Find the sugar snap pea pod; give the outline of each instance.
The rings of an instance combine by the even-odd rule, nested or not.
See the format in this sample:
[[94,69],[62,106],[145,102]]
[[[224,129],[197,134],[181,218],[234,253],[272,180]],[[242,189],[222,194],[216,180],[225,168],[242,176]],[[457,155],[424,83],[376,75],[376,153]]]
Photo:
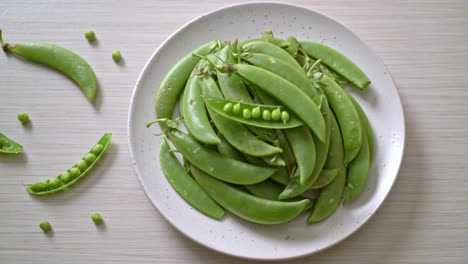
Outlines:
[[224,181],[236,184],[252,184],[263,181],[275,173],[276,169],[264,167],[256,166],[219,155],[219,153],[204,146],[198,142],[192,137],[176,129],[172,128],[167,131],[169,137],[178,151],[190,162],[209,174]]
[[319,196],[316,200],[309,217],[306,223],[313,223],[321,221],[325,219],[331,215],[336,209],[340,203],[341,199],[344,189],[346,181],[346,170],[342,169],[331,183],[321,189]]
[[315,98],[318,94],[317,89],[315,88],[307,77],[306,73],[302,69],[298,69],[290,64],[280,59],[270,55],[258,53],[251,53],[243,58],[247,62],[255,66],[260,67],[282,77],[290,82],[307,94],[311,98]]
[[322,114],[313,101],[305,93],[290,82],[275,74],[258,67],[246,64],[233,64],[221,66],[225,71],[230,71],[239,75],[274,97],[304,121],[305,124],[316,134],[320,141],[325,142],[326,126]]
[[302,70],[302,68],[294,58],[287,52],[281,48],[275,45],[265,41],[259,40],[261,41],[254,41],[250,43],[241,46],[242,54],[251,53],[258,53],[267,54],[280,59],[284,61],[294,67],[298,70]]
[[365,113],[357,101],[348,93],[347,94],[348,96],[353,103],[357,111],[361,121],[362,127],[364,129],[368,143],[370,155],[370,159],[372,163],[375,151],[374,135],[373,134],[372,127]]
[[41,195],[52,194],[58,192],[67,188],[75,183],[89,173],[93,167],[97,164],[103,155],[107,148],[110,142],[112,135],[111,133],[106,133],[97,143],[90,151],[89,153],[84,156],[82,160],[78,161],[76,165],[67,171],[63,173],[59,176],[51,178],[51,179],[38,182],[32,184],[27,187],[28,192],[35,195]]
[[344,152],[342,135],[334,114],[332,112],[329,117],[331,126],[330,125],[331,133],[330,144],[328,153],[326,161],[323,168],[331,169],[340,168],[344,167]]
[[370,83],[370,81],[366,74],[355,64],[345,56],[336,50],[324,44],[316,42],[310,41],[301,41],[301,48],[310,56],[316,59],[321,59],[322,63],[324,64],[348,80],[359,88],[362,89],[366,88]]
[[362,142],[362,131],[361,122],[357,110],[343,89],[332,79],[323,73],[318,72],[313,75],[313,77],[321,86],[335,114],[342,133],[345,155],[345,164],[347,164],[354,159],[359,152]]
[[[302,126],[305,124],[300,119],[290,111],[286,109],[280,105],[267,105],[241,102],[220,98],[205,96],[203,98],[205,102],[207,107],[214,112],[224,117],[233,121],[242,123],[257,127],[273,129],[284,129]],[[285,111],[290,112],[288,121],[276,120],[266,120],[262,118],[255,118],[249,117],[249,119],[245,118],[241,113],[234,113],[236,112],[225,108],[228,104],[233,105],[239,104],[242,112],[245,108],[251,112],[256,108],[258,108],[260,112],[267,110],[271,112],[277,109],[281,109],[281,111]]]
[[277,154],[272,156],[267,157],[263,157],[263,160],[268,164],[274,166],[286,166],[286,164],[284,160],[282,159],[281,155]]
[[277,133],[280,149],[281,147],[283,151],[281,155],[290,174],[291,175],[293,175],[297,166],[296,160],[293,152],[289,142],[285,134],[282,130],[277,130],[276,133]]
[[291,36],[289,37],[285,40],[277,38],[274,37],[272,31],[268,30],[265,30],[262,36],[262,39],[266,41],[276,45],[282,48],[289,53],[293,57],[297,56],[299,47],[300,47],[300,43],[293,37]]
[[346,168],[337,168],[333,169],[322,169],[318,178],[317,179],[310,188],[311,189],[319,189],[325,186],[326,186],[332,182],[338,174],[340,170],[344,170]]
[[183,115],[185,124],[189,132],[198,140],[206,144],[218,144],[221,142],[219,138],[216,134],[210,123],[204,101],[201,94],[202,92],[201,84],[203,76],[192,73],[192,76],[188,79],[184,93],[183,101],[180,103],[184,105],[182,109],[184,111]]
[[282,185],[288,185],[289,181],[290,181],[287,169],[285,167],[281,167],[269,178],[272,180]]
[[[240,123],[231,120],[226,118],[215,111],[208,105],[208,110],[213,121],[218,130],[226,139],[230,144],[243,153],[261,157],[273,155],[282,151],[280,148],[270,145],[259,139]],[[214,96],[212,98],[216,100],[225,100],[218,98],[222,96],[216,83],[212,77],[208,76],[203,78],[202,86],[203,88],[203,94],[206,96]]]
[[368,142],[366,138],[366,132],[362,131],[363,140],[361,148],[358,154],[355,159],[348,164],[347,188],[346,192],[344,196],[343,204],[345,205],[353,200],[360,194],[366,183],[368,176],[371,163]]
[[[155,97],[155,108],[156,118],[160,119],[165,118],[171,119],[175,105],[179,96],[191,74],[194,68],[200,60],[200,58],[191,56],[193,52],[204,56],[210,54],[217,46],[216,40],[205,44],[188,54],[176,63],[169,71],[162,81]],[[160,124],[164,131],[166,127],[164,123],[160,123]]]
[[227,210],[240,217],[252,222],[263,224],[277,224],[286,222],[294,218],[302,212],[309,202],[308,198],[299,201],[289,202],[267,200],[247,193],[229,184],[212,177],[201,170],[194,166],[191,166],[191,170],[194,177],[203,189],[218,203]]
[[56,70],[61,72],[74,81],[75,81],[85,94],[89,101],[93,102],[96,95],[97,83],[94,72],[89,64],[81,57],[72,51],[59,46],[37,42],[29,42],[13,44],[3,43],[0,29],[0,42],[4,51],[13,53],[35,62],[46,65]]
[[23,147],[19,144],[13,140],[4,135],[5,134],[0,133],[0,153],[18,154],[19,153],[23,151]]
[[[296,158],[297,165],[300,175],[300,182],[301,184],[305,183],[308,178],[312,175],[314,169],[316,158],[316,152],[314,140],[307,127],[303,126],[304,127],[300,127],[289,129],[285,132],[294,154]],[[301,139],[297,140],[294,139]]]
[[220,137],[221,141],[221,143],[217,145],[217,149],[219,153],[225,156],[235,160],[241,161],[245,161],[245,160],[242,154],[232,146],[229,143],[221,134],[217,135]]
[[185,168],[180,163],[175,156],[170,150],[170,148],[165,138],[162,138],[159,154],[160,165],[168,181],[180,196],[195,208],[207,216],[217,219],[221,219],[225,212],[200,186],[187,172]]

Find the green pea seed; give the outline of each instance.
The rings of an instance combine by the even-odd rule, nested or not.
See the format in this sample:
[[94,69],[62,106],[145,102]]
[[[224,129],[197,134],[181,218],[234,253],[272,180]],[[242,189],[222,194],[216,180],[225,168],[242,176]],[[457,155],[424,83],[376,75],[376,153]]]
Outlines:
[[49,222],[47,221],[43,221],[45,222],[41,222],[39,226],[40,226],[41,229],[45,232],[47,232],[51,230],[51,226]]
[[233,104],[232,103],[229,103],[225,104],[225,105],[223,109],[224,111],[229,113],[230,112],[231,112],[233,108]]
[[89,30],[85,32],[85,36],[88,41],[94,41],[95,39],[95,32],[91,30]]
[[272,111],[271,115],[272,119],[276,121],[279,120],[280,120],[281,116],[281,112],[280,109],[276,109]]
[[239,103],[237,105],[236,103],[233,107],[233,113],[237,115],[241,113],[241,107]]
[[285,123],[290,119],[290,115],[289,114],[287,111],[282,111],[281,116],[281,120]]
[[112,53],[112,58],[113,58],[115,62],[117,62],[121,60],[121,54],[119,50],[114,50]]
[[63,185],[63,183],[58,177],[54,177],[50,179],[49,180],[48,182],[50,186],[54,189],[59,187]]
[[271,113],[268,109],[264,109],[266,110],[263,110],[262,114],[262,118],[267,121],[271,120]]
[[40,192],[44,191],[48,189],[49,185],[47,181],[48,180],[43,181],[34,183],[30,186],[32,190],[36,192]]
[[22,112],[18,113],[18,117],[17,115],[19,121],[23,123],[28,123],[30,121],[29,118],[28,114],[24,112]]
[[96,156],[93,154],[91,153],[89,153],[85,155],[84,159],[88,164],[92,164],[96,159]]
[[67,171],[63,173],[59,176],[60,180],[64,182],[65,183],[69,183],[72,179],[72,178],[69,172],[67,172]]
[[85,171],[88,167],[88,165],[85,160],[79,160],[76,165],[77,168],[81,171]]
[[73,178],[74,178],[78,177],[81,173],[81,170],[79,168],[75,167],[71,168],[69,172],[70,172],[70,176]]
[[96,144],[93,148],[91,152],[95,154],[95,155],[99,155],[103,150],[103,146],[100,144]]
[[256,108],[252,109],[252,118],[257,119],[261,117],[261,111],[259,107],[254,107]]
[[252,115],[250,110],[246,108],[243,110],[243,118],[246,119],[251,119]]
[[98,213],[93,213],[91,217],[94,223],[96,224],[100,224],[104,221],[103,220],[102,216]]

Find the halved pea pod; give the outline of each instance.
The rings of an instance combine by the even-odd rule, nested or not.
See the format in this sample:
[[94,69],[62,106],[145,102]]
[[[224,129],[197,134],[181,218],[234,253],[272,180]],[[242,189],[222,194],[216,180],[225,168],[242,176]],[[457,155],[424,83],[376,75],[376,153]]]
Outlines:
[[6,136],[4,134],[0,133],[0,153],[6,153],[17,154],[23,151],[23,147],[19,144]]
[[[235,121],[250,125],[264,128],[277,129],[284,129],[302,126],[304,123],[295,115],[291,111],[287,110],[284,106],[278,105],[267,105],[241,102],[219,98],[209,97],[205,96],[204,99],[207,107],[220,115]],[[257,106],[262,114],[264,110],[271,112],[278,109],[282,111],[287,111],[289,114],[289,119],[285,122],[280,119],[278,120],[264,120],[261,116],[257,118],[250,117],[250,119],[247,119],[242,116],[243,109],[248,109],[251,113]],[[224,107],[229,104],[232,106],[239,105],[240,109],[240,113],[236,115],[232,109],[228,111]]]
[[[57,192],[63,190],[72,185],[89,173],[93,167],[97,164],[105,152],[110,142],[112,135],[111,133],[106,133],[90,151],[88,154],[73,167],[66,172],[57,177],[52,178],[48,180],[37,182],[32,184],[27,187],[28,192],[35,195],[41,195],[52,194]],[[73,173],[80,173],[74,177]]]

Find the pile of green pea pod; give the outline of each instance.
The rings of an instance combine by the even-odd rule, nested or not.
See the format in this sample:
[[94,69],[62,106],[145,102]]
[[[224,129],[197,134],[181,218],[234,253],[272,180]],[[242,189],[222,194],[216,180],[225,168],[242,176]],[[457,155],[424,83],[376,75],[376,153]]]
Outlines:
[[[159,156],[161,168],[169,182],[186,201],[201,212],[216,219],[221,219],[227,210],[236,215],[249,221],[262,224],[277,224],[289,221],[305,211],[311,211],[307,223],[318,222],[330,216],[343,200],[344,205],[354,200],[363,189],[366,183],[374,151],[374,139],[371,126],[364,112],[354,98],[339,85],[348,82],[362,90],[371,83],[364,72],[345,56],[334,49],[318,42],[298,41],[292,36],[284,40],[273,37],[272,31],[266,31],[262,38],[240,42],[236,40],[225,43],[218,41],[206,43],[181,59],[172,67],[163,80],[155,98],[155,110],[157,119],[147,124],[159,123],[167,138],[171,140],[176,150],[170,150],[166,137],[162,139]],[[181,117],[172,121],[173,111],[178,101]],[[182,119],[189,133],[185,134],[176,128]],[[183,154],[184,166],[174,155],[175,151]]]

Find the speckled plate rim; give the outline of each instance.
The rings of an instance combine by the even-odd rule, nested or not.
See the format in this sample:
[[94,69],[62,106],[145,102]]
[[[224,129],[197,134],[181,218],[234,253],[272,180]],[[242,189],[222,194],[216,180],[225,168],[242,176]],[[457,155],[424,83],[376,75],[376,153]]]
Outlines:
[[[388,70],[383,62],[373,51],[369,46],[365,43],[353,32],[344,25],[325,14],[318,11],[309,9],[301,6],[287,3],[267,2],[252,2],[250,3],[243,3],[226,6],[206,13],[190,21],[178,29],[167,38],[154,52],[146,63],[141,73],[138,78],[130,101],[128,119],[128,124],[127,131],[130,156],[137,178],[147,197],[159,212],[173,227],[186,236],[197,243],[220,253],[232,256],[246,259],[267,261],[278,260],[286,260],[299,258],[317,253],[327,249],[345,240],[363,227],[382,205],[388,196],[393,187],[399,172],[405,148],[406,131],[404,113],[399,94],[394,82]],[[148,72],[148,68],[158,53],[176,36],[187,27],[206,17],[225,10],[242,6],[255,5],[259,4],[272,5],[277,5],[304,9],[317,15],[322,16],[338,24],[362,42],[367,49],[372,53],[376,60],[384,66],[392,80],[393,87],[396,91],[398,104],[401,109],[402,135],[401,142],[402,146],[399,154],[400,158],[396,165],[396,174],[391,184],[380,203],[377,206],[374,211],[365,218],[358,227],[327,246],[302,254],[278,258],[270,258],[268,257],[262,258],[246,256],[220,250],[215,247],[205,244],[188,232],[179,228],[170,221],[166,215],[150,197],[147,188],[143,182],[140,170],[136,164],[135,154],[133,150],[133,144],[132,140],[133,136],[131,129],[132,119],[132,115],[134,108],[135,98],[141,88],[139,84]]]

